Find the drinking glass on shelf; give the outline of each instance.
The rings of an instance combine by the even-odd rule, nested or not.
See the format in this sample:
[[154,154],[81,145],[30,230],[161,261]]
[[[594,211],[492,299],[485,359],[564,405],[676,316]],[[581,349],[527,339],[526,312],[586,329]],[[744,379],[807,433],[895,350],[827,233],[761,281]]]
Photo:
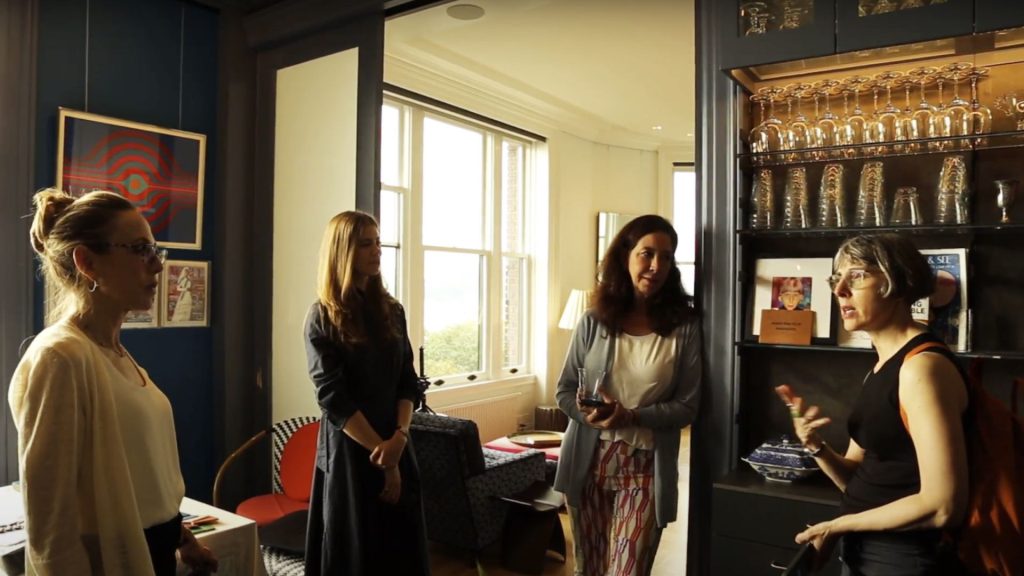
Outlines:
[[994,107],[999,111],[1015,120],[1015,129],[1018,131],[1024,131],[1024,98],[1019,97],[1017,93],[1012,91],[996,98],[993,102]]
[[823,172],[819,194],[818,216],[817,227],[836,228],[841,228],[846,226],[845,209],[844,170],[843,164],[825,164]]
[[853,93],[854,99],[854,108],[849,113],[844,115],[844,122],[849,139],[849,144],[861,144],[873,142],[868,125],[868,116],[861,107],[859,98],[860,92],[865,87],[869,88],[873,86],[871,79],[865,76],[851,76],[843,80],[846,90]]
[[810,84],[793,84],[786,87],[792,101],[795,101],[796,113],[787,125],[788,145],[790,150],[804,150],[817,147],[817,126],[803,114],[800,102],[810,88]]
[[759,121],[751,130],[749,134],[749,141],[750,151],[754,153],[759,153],[768,152],[770,149],[768,141],[769,136],[766,130],[765,102],[767,98],[759,94],[753,94],[749,98],[752,105],[758,105],[760,110]]
[[916,188],[908,186],[909,187],[899,187],[896,191],[890,224],[894,226],[915,226],[920,224],[920,213],[918,201],[918,194]]
[[883,164],[879,161],[868,161],[864,165],[861,172],[856,207],[855,220],[855,227],[871,227],[884,226],[886,222],[884,195],[884,187]]
[[[836,80],[823,80],[813,84],[816,91],[816,97],[823,96],[825,100],[825,111],[817,119],[817,133],[820,147],[834,147],[841,144],[840,128],[841,120],[831,109],[831,96],[841,83]],[[832,150],[828,155],[833,157],[838,156],[838,150]]]
[[757,230],[771,229],[774,225],[774,201],[773,174],[771,170],[767,168],[756,170],[751,192],[750,223],[750,228]]
[[897,119],[895,140],[908,143],[898,145],[897,149],[901,151],[914,152],[920,147],[915,141],[923,137],[918,131],[914,118],[914,109],[911,104],[911,98],[910,94],[912,89],[917,86],[917,79],[906,76],[898,80],[898,86],[904,89],[905,105]]
[[960,97],[959,92],[959,81],[967,76],[974,65],[967,62],[951,63],[941,69],[946,78],[953,80],[953,98],[943,111],[944,118],[943,123],[945,128],[948,132],[943,136],[965,136],[971,133],[968,121],[970,102]]
[[898,121],[902,111],[892,103],[892,89],[903,75],[901,71],[887,71],[877,74],[876,78],[882,88],[886,89],[886,103],[884,107],[876,112],[876,134],[878,142],[892,142],[897,140]]
[[937,136],[934,129],[933,119],[935,114],[936,108],[927,102],[926,95],[926,85],[933,80],[938,69],[934,67],[918,67],[908,71],[907,75],[920,87],[920,101],[911,113],[911,121],[916,138],[933,138]]
[[939,178],[937,190],[935,224],[970,224],[969,203],[969,191],[967,185],[967,177],[966,164],[963,156],[954,155],[944,158]]
[[[980,79],[988,74],[988,69],[975,67],[967,74],[970,80],[972,97],[966,120],[969,133],[977,135],[990,132],[991,128],[991,111],[989,107],[981,104],[978,98],[977,84]],[[977,139],[974,144],[980,144],[983,140]]]
[[1019,181],[1015,179],[1004,179],[995,181],[997,189],[997,195],[996,199],[997,205],[1001,210],[1001,218],[1000,223],[1008,225],[1011,221],[1009,215],[1009,211],[1014,203],[1019,186]]
[[782,229],[799,229],[808,227],[808,218],[807,214],[808,202],[806,171],[806,167],[795,167],[787,169],[783,201],[783,216]]

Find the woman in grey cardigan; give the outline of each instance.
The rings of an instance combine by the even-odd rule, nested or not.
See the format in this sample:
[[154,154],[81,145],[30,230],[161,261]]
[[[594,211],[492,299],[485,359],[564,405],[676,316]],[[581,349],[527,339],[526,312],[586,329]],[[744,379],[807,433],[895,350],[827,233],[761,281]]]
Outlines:
[[[554,485],[567,498],[574,537],[577,575],[649,575],[663,527],[676,519],[678,471],[677,462],[681,429],[694,422],[699,398],[701,374],[701,345],[699,321],[681,282],[674,258],[678,235],[669,222],[657,215],[646,215],[629,222],[615,238],[604,257],[592,305],[576,328],[555,395],[560,407],[570,417]],[[591,383],[600,377],[602,405],[595,406],[584,399],[578,369],[585,369]]]

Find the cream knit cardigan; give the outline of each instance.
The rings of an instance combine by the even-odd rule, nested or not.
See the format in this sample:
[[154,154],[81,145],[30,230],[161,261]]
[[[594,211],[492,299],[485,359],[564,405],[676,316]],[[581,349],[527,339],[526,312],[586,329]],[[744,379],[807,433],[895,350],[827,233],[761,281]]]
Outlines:
[[8,398],[18,431],[19,464],[27,528],[26,574],[44,576],[97,575],[114,576],[149,576],[154,574],[137,507],[110,384],[124,378],[107,358],[101,348],[64,320],[42,331],[28,348],[11,381]]

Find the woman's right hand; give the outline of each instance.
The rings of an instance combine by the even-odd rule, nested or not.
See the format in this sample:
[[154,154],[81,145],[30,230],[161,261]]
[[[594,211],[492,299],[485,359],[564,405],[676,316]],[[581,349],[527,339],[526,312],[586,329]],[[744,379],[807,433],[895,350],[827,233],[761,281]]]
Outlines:
[[389,504],[396,504],[401,494],[401,475],[398,466],[397,465],[385,469],[384,474],[384,486],[382,491],[379,496],[382,501]]
[[830,423],[831,419],[827,417],[820,417],[820,410],[818,406],[813,405],[804,409],[804,403],[802,397],[795,395],[788,385],[780,385],[775,388],[776,393],[789,409],[795,432],[802,445],[814,452],[822,446],[823,442],[817,430]]

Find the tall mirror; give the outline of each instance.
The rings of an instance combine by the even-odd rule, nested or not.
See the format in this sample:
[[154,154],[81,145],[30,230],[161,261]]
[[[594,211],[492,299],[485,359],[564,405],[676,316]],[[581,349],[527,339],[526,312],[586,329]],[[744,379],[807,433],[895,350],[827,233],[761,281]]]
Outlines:
[[599,266],[604,255],[615,236],[628,222],[640,216],[639,214],[631,214],[607,212],[599,212],[598,219],[597,254],[596,260]]

